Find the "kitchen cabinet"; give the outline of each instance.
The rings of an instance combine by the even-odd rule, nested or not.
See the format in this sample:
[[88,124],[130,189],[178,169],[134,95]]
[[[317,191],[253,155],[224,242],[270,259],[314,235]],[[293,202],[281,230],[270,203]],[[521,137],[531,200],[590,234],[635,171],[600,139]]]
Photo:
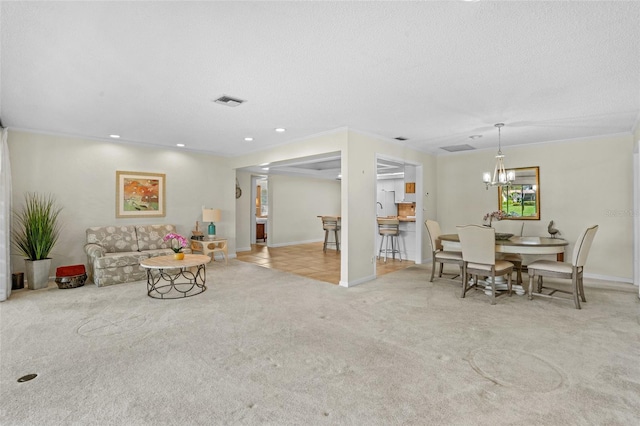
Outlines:
[[397,204],[395,204],[395,196],[393,190],[379,190],[377,194],[377,202],[379,203],[376,208],[376,216],[382,217],[391,216],[396,216],[398,211],[397,208]]
[[256,223],[256,241],[259,240],[266,242],[267,235],[265,231],[265,223]]
[[401,202],[406,203],[412,203],[416,201],[416,199],[415,188],[413,193],[405,193],[404,196],[404,200]]
[[400,229],[399,241],[400,249],[402,256],[403,260],[410,260],[415,261],[416,255],[416,222],[400,222],[399,231]]
[[395,200],[396,203],[401,203],[405,202],[405,183],[404,179],[394,179],[393,182],[394,182]]
[[267,224],[268,218],[263,216],[264,217],[256,217],[256,237],[255,241],[258,242],[257,241],[261,240],[266,243],[267,237]]

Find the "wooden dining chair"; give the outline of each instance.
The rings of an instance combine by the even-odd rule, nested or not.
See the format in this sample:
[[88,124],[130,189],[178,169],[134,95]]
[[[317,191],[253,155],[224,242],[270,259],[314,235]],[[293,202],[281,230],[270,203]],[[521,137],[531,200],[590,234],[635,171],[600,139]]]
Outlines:
[[[533,295],[549,298],[571,301],[571,298],[565,297],[555,296],[555,292],[571,294],[576,309],[581,309],[580,300],[586,302],[583,285],[583,271],[593,240],[598,229],[598,225],[594,225],[586,229],[577,239],[572,256],[572,263],[544,260],[536,261],[528,265],[529,283],[529,300],[533,299]],[[543,278],[544,276],[571,280],[571,291],[554,287],[543,286]],[[537,291],[533,292],[533,284],[535,276],[537,279]],[[548,293],[543,293],[544,288],[551,291]]]
[[[502,260],[496,260],[495,245],[495,229],[488,227],[475,225],[457,226],[460,242],[462,247],[463,265],[463,281],[461,297],[464,298],[466,294],[470,289],[474,288],[481,289],[478,287],[479,277],[487,276],[490,279],[491,291],[490,299],[493,306],[496,302],[496,288],[495,277],[506,275],[507,279],[507,293],[510,297],[512,291],[511,280],[511,275],[513,271],[514,265],[510,262]],[[473,276],[474,280],[473,285],[469,286],[469,276]]]
[[431,243],[432,251],[432,264],[430,282],[433,282],[435,271],[439,263],[439,279],[443,274],[443,267],[445,263],[454,264],[458,265],[460,272],[460,277],[463,278],[463,260],[461,252],[449,251],[444,251],[443,248],[442,243],[439,238],[441,234],[441,229],[438,221],[426,220],[425,225]]

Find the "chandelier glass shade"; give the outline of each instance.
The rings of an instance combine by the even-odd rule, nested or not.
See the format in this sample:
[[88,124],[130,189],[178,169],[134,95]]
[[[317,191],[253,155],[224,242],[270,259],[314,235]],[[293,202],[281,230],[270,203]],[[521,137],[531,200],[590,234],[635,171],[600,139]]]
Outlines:
[[515,172],[512,170],[506,170],[504,164],[504,156],[501,151],[501,128],[505,125],[502,123],[498,123],[494,126],[498,128],[499,134],[498,154],[495,157],[496,161],[493,173],[487,172],[483,172],[483,181],[486,186],[486,190],[490,187],[497,187],[510,185],[515,179]]

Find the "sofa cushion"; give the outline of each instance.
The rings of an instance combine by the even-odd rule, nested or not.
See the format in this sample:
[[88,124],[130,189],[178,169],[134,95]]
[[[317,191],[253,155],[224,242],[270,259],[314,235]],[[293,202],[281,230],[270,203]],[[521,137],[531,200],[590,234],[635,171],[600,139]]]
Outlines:
[[145,252],[127,252],[123,253],[107,253],[104,257],[96,258],[94,262],[94,269],[100,269],[129,266],[134,265],[139,265],[140,261],[149,258],[149,254]]
[[86,232],[87,243],[97,244],[104,248],[109,253],[132,252],[139,250],[134,226],[106,226],[104,227],[92,227],[87,229]]
[[136,231],[138,242],[139,251],[159,249],[171,249],[171,241],[162,241],[166,234],[177,232],[175,226],[171,224],[163,224],[159,225],[140,225],[136,227]]

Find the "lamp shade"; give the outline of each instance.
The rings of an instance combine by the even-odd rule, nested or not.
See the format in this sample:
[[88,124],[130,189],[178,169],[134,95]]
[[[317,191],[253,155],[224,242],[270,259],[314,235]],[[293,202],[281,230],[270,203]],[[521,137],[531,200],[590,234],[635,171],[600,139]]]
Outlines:
[[204,222],[214,222],[212,223],[219,222],[221,219],[221,213],[219,209],[203,209],[202,213],[203,221]]

